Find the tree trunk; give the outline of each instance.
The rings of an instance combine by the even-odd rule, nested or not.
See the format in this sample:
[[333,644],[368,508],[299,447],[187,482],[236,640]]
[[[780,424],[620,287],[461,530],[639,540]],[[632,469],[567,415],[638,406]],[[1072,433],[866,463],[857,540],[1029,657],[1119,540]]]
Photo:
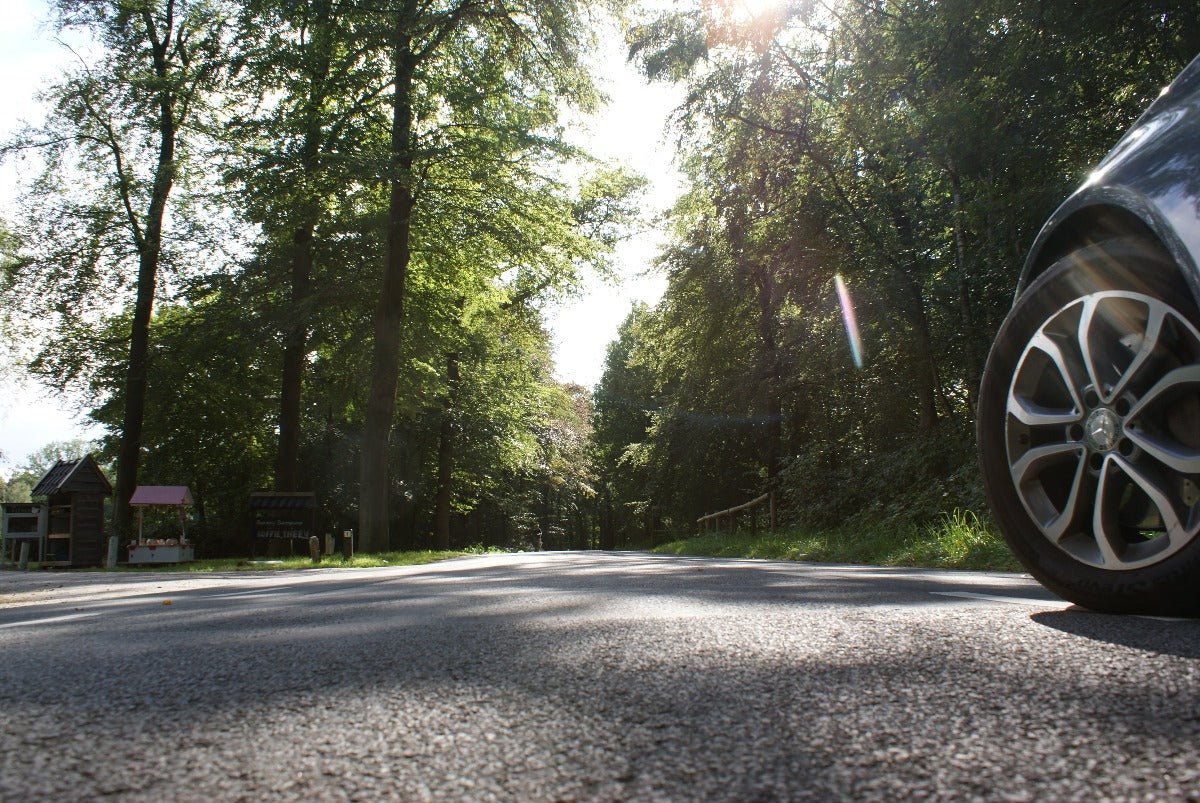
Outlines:
[[385,261],[379,300],[374,316],[374,344],[371,375],[361,454],[358,545],[363,552],[383,551],[389,543],[388,525],[389,489],[388,457],[399,373],[399,351],[406,277],[410,253],[411,216],[415,204],[412,183],[413,147],[413,91],[415,60],[406,30],[411,0],[397,16],[397,40],[395,56],[395,79],[391,147],[392,169]]
[[975,411],[984,358],[981,355],[977,336],[978,328],[975,319],[968,280],[968,272],[959,175],[951,164],[950,170],[953,210],[953,234],[958,272],[959,308],[961,319],[960,331],[964,339],[966,364],[964,373],[969,407],[972,415]]
[[604,493],[597,502],[598,538],[598,547],[603,550],[613,550],[616,546],[615,515],[612,503],[608,495]]
[[194,504],[198,526],[202,531],[206,529],[208,523],[207,514],[207,510],[205,502],[206,495],[203,487],[199,483],[193,482],[192,486],[195,490],[194,497]]
[[450,522],[452,495],[454,422],[459,384],[459,354],[451,353],[447,358],[447,395],[445,400],[439,435],[438,460],[438,484],[435,502],[435,545],[437,549],[448,550],[450,545]]
[[314,223],[306,222],[294,231],[291,280],[291,312],[293,319],[285,341],[282,370],[279,421],[279,437],[275,476],[275,489],[282,491],[297,491],[300,434],[301,402],[308,335],[307,303],[313,259],[312,248]]
[[760,272],[758,284],[758,296],[759,318],[758,333],[760,386],[762,394],[761,404],[764,429],[761,444],[763,465],[766,471],[768,489],[774,489],[779,468],[782,434],[782,406],[780,389],[782,377],[776,333],[777,329],[777,304],[774,275],[769,267],[764,267]]
[[538,523],[537,536],[535,546],[536,551],[542,551],[546,548],[548,539],[550,523],[550,490],[548,485],[543,485],[541,493],[541,501],[538,519]]
[[938,421],[937,401],[940,384],[928,321],[919,287],[913,282],[909,281],[906,287],[909,294],[909,314],[913,335],[910,352],[917,399],[918,431],[922,433],[928,433],[936,427]]
[[575,525],[577,529],[576,545],[579,550],[588,550],[590,546],[590,537],[589,530],[584,513],[580,505],[577,500],[575,508]]
[[[308,306],[313,265],[313,239],[320,202],[309,191],[299,199],[294,219],[298,221],[292,235],[291,270],[290,324],[285,337],[281,381],[278,447],[275,470],[275,489],[283,491],[299,491],[299,447],[301,439],[301,403],[308,344],[310,312]],[[315,53],[308,76],[308,94],[305,107],[305,133],[299,156],[305,186],[312,187],[320,168],[319,157],[323,141],[322,115],[330,69],[330,48],[329,5],[319,7],[313,38],[305,47],[309,54]]]
[[152,250],[148,242],[140,258],[136,297],[130,337],[130,347],[125,386],[125,404],[117,462],[114,515],[114,530],[117,535],[125,537],[131,535],[131,512],[129,502],[136,487],[141,447],[141,437],[146,403],[149,354],[149,324],[152,313],[157,273],[157,247]]
[[[918,264],[914,264],[915,256],[911,256],[908,262],[895,262],[897,277],[905,297],[903,306],[913,333],[909,351],[910,362],[917,400],[918,432],[927,433],[936,427],[938,421],[937,402],[940,390],[940,382],[927,313],[919,277],[924,273]],[[908,246],[907,254],[915,255],[918,251],[910,218],[898,203],[892,208],[892,218],[902,243]]]
[[[135,226],[133,235],[140,255],[134,310],[130,334],[130,347],[125,386],[125,405],[117,461],[113,530],[116,535],[126,537],[131,533],[131,511],[129,502],[136,487],[147,393],[150,337],[149,329],[153,311],[162,238],[162,227],[167,201],[173,185],[176,129],[174,98],[170,90],[164,87],[159,94],[159,149],[154,181],[143,230],[140,235]],[[159,79],[165,83],[168,76],[166,49],[169,41],[169,30],[164,41],[153,41],[155,70]]]

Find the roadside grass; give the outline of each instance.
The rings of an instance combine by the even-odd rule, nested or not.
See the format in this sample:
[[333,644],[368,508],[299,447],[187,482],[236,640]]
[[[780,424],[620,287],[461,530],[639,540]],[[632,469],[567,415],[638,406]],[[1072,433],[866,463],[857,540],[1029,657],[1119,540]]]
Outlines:
[[[299,555],[274,558],[234,558],[204,559],[178,564],[140,565],[132,566],[123,564],[114,569],[91,567],[60,569],[68,571],[95,572],[211,573],[216,572],[247,572],[344,568],[375,568],[379,567],[421,565],[459,557],[492,553],[502,551],[492,548],[470,547],[463,550],[438,551],[434,550],[404,551],[365,554],[357,554],[347,561],[339,554],[322,556],[321,563],[314,563],[308,555]],[[30,562],[30,571],[40,568],[38,564]]]
[[956,510],[944,514],[938,522],[924,526],[896,522],[858,523],[828,530],[812,531],[797,529],[755,535],[747,531],[708,533],[663,544],[652,549],[653,553],[696,556],[731,557],[912,567],[1007,571],[1023,571],[992,523],[969,511]]

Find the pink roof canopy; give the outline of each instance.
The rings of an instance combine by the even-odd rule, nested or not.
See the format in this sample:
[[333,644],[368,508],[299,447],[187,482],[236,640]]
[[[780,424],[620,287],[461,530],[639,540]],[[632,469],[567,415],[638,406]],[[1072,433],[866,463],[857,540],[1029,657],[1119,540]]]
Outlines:
[[130,506],[160,505],[184,506],[193,504],[193,499],[187,486],[137,486],[130,501]]

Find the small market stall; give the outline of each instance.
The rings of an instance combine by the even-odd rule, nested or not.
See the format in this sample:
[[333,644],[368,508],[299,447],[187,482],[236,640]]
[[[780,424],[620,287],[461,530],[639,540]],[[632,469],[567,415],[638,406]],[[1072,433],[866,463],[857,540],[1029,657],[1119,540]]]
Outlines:
[[[191,562],[195,559],[194,546],[186,540],[186,508],[194,504],[188,486],[140,486],[135,489],[129,505],[138,509],[138,541],[129,545],[129,564],[157,564]],[[143,531],[145,508],[156,507],[172,507],[177,510],[180,529],[179,538],[146,538]]]

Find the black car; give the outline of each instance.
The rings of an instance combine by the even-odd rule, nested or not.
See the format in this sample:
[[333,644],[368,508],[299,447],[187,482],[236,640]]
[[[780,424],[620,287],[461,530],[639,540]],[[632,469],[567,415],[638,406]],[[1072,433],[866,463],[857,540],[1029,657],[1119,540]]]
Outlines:
[[1056,593],[1087,608],[1115,612],[1200,615],[1200,56],[1171,84],[1044,226],[1027,257],[1015,303],[996,337],[984,372],[978,412],[978,438],[987,496],[1006,540],[1028,572]]

